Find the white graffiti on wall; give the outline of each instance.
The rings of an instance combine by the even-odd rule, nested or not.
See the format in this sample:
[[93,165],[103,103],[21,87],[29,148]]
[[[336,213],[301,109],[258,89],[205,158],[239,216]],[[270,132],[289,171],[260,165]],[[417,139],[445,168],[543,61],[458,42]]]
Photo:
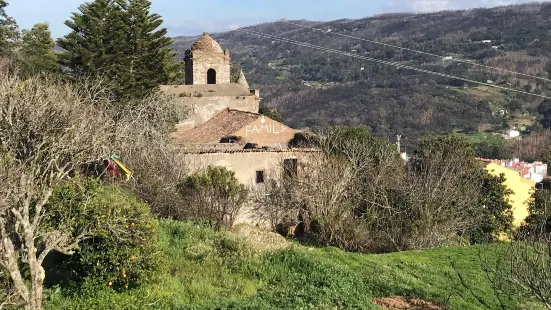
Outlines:
[[266,121],[263,115],[261,121],[262,125],[246,126],[246,137],[249,137],[249,134],[255,134],[253,133],[259,134],[263,132],[269,133],[272,134],[279,134],[287,130],[289,128],[281,124],[275,122],[267,124],[266,123],[265,125]]

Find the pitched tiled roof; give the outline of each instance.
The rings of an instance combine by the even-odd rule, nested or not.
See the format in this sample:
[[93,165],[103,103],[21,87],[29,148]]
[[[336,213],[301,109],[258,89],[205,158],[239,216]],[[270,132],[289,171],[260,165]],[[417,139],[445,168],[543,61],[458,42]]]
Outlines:
[[220,139],[228,136],[232,134],[259,118],[261,115],[253,113],[227,109],[227,110],[222,111],[205,123],[189,130],[179,130],[172,135],[172,136],[177,144],[199,144],[218,143]]

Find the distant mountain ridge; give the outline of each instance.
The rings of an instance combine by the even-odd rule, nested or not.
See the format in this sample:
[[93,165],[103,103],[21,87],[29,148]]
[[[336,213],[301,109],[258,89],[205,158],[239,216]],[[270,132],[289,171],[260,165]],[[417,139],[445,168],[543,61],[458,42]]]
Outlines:
[[[310,127],[341,124],[366,124],[377,135],[388,138],[401,133],[407,144],[426,134],[456,131],[473,132],[499,126],[510,120],[493,114],[502,108],[514,114],[528,113],[533,115],[541,99],[467,84],[461,81],[399,69],[349,57],[332,54],[235,31],[211,34],[225,48],[230,48],[233,63],[239,63],[243,68],[252,87],[261,88],[264,105],[276,106],[290,125],[297,127]],[[248,29],[347,52],[449,74],[542,94],[551,94],[551,84],[523,77],[499,74],[466,64],[444,60],[444,56],[473,60],[478,63],[547,78],[551,77],[551,3],[534,3],[486,9],[479,9],[418,14],[387,14],[361,19],[349,19],[326,22],[296,21],[299,23],[326,30],[322,32],[300,27],[281,21],[253,26]],[[373,44],[360,40],[334,35],[340,33],[440,55],[435,57]],[[198,36],[176,37],[174,47],[181,53],[188,49]]]

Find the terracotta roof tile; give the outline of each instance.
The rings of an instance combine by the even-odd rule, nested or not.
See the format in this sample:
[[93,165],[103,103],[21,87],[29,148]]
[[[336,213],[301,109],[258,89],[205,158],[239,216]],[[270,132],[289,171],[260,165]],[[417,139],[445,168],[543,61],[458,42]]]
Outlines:
[[259,118],[259,114],[234,110],[223,110],[205,123],[189,130],[179,130],[172,135],[177,144],[199,144],[218,143],[221,138],[228,136],[232,134]]

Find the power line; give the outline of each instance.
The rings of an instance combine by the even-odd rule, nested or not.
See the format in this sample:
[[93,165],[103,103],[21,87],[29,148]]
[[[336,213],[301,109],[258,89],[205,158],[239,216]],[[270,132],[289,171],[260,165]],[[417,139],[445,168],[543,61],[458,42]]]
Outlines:
[[[332,32],[326,32],[325,30],[305,25],[284,20],[279,20],[282,22],[294,25],[301,27],[323,32],[324,33],[328,33],[334,35],[350,38],[384,46],[403,50],[425,55],[441,58],[445,58],[444,56],[412,49],[390,44],[380,42],[363,38],[353,36],[345,34]],[[473,62],[469,60],[465,60],[452,58],[447,60],[456,62],[463,63],[488,69],[491,69],[508,73],[540,80],[547,82],[551,82],[551,79],[536,76],[522,73],[500,68],[481,64]]]
[[427,70],[397,63],[354,54],[320,46],[302,42],[286,38],[245,29],[236,29],[236,31],[253,34],[262,37],[270,38],[270,39],[310,48],[344,56],[347,56],[395,67],[398,68],[406,69],[439,76],[463,81],[471,83],[495,88],[514,92],[538,97],[547,99],[551,99],[551,97],[546,96],[497,85],[464,78],[442,73]]

